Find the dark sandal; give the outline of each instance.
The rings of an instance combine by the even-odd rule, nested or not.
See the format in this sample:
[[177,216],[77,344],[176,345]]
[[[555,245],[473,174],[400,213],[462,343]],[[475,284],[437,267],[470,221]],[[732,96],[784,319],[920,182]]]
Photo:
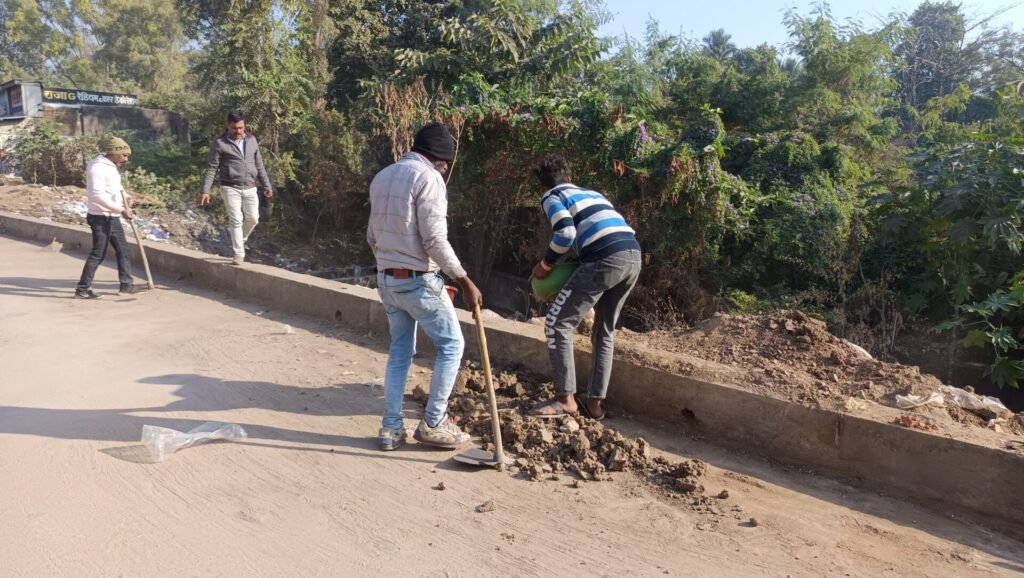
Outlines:
[[578,395],[574,396],[574,397],[580,412],[583,416],[598,421],[603,421],[606,417],[606,412],[604,411],[596,416],[591,414],[586,402],[588,399]]
[[[535,417],[545,419],[549,419],[560,418],[567,415],[574,415],[564,409],[558,401],[556,397],[553,397],[535,406],[526,413],[530,417]],[[544,411],[548,408],[553,408],[553,413],[539,413],[539,411]]]

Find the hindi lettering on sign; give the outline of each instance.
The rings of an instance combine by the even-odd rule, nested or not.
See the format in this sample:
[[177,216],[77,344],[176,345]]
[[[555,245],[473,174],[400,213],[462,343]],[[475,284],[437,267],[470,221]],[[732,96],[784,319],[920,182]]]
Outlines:
[[128,94],[119,94],[57,88],[55,89],[43,89],[43,101],[48,102],[71,105],[80,104],[114,106],[139,106],[139,100],[136,95]]
[[45,101],[74,102],[76,99],[74,94],[63,90],[45,89],[43,92],[43,97]]

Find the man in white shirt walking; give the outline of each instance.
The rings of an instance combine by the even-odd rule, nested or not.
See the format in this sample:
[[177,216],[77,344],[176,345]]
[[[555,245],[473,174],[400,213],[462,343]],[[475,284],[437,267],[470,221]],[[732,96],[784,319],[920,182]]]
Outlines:
[[91,289],[96,270],[105,258],[108,246],[113,246],[116,256],[121,293],[131,294],[146,290],[142,287],[135,287],[133,283],[126,238],[119,218],[133,219],[132,210],[124,203],[132,198],[123,194],[120,170],[128,161],[132,153],[129,145],[122,139],[114,137],[101,141],[102,154],[95,157],[87,166],[87,221],[92,231],[93,247],[87,259],[79,282],[77,286],[75,296],[82,299],[94,299],[98,297]]
[[264,186],[264,195],[269,199],[273,194],[256,138],[246,133],[245,115],[236,109],[228,112],[226,131],[210,142],[206,171],[201,189],[200,206],[208,205],[210,201],[210,191],[216,177],[228,213],[234,265],[243,265],[245,258],[245,244],[259,220],[259,200],[256,186],[258,181]]

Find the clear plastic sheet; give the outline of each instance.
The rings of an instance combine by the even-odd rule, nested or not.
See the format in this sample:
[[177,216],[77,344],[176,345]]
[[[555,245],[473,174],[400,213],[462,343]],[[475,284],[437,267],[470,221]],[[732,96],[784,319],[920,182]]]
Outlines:
[[216,440],[237,441],[247,439],[247,433],[240,425],[217,422],[207,422],[187,432],[183,432],[158,426],[144,425],[142,432],[142,444],[147,447],[154,461],[159,462],[164,460],[178,450],[198,444]]

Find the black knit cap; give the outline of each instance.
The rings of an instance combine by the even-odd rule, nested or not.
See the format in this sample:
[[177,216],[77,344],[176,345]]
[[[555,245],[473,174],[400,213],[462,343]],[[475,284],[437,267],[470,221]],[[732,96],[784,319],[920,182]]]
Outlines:
[[444,124],[433,122],[422,127],[415,135],[412,151],[423,154],[437,160],[451,162],[455,155],[455,144],[454,139]]

